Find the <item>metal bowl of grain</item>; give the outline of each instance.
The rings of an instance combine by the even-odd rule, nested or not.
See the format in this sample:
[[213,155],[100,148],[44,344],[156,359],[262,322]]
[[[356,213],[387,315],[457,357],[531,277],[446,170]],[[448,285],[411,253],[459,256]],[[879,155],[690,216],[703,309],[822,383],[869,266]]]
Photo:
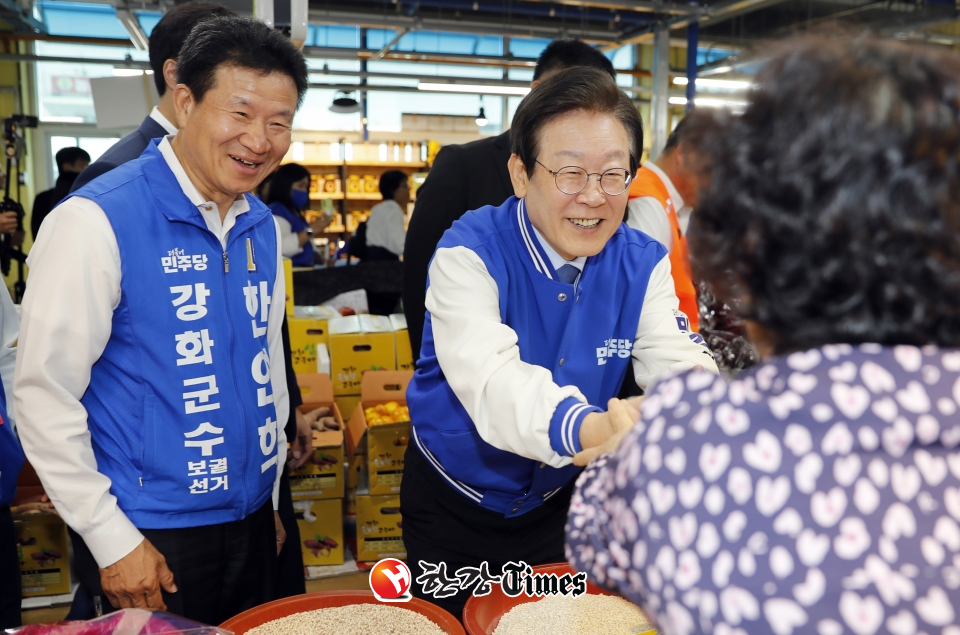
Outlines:
[[365,635],[372,633],[403,635],[465,635],[463,627],[450,613],[432,604],[416,598],[404,603],[386,604],[376,600],[372,592],[366,591],[343,590],[312,593],[277,600],[248,610],[221,624],[221,628],[231,631],[236,635]]
[[[545,633],[553,635],[655,635],[655,630],[646,617],[635,605],[596,585],[587,583],[587,593],[577,598],[560,596],[543,598],[531,597],[524,594],[514,597],[507,596],[498,585],[492,585],[491,593],[482,597],[471,596],[467,601],[463,613],[463,622],[467,635],[531,635]],[[576,573],[566,562],[533,567],[533,574],[551,573],[559,576]]]

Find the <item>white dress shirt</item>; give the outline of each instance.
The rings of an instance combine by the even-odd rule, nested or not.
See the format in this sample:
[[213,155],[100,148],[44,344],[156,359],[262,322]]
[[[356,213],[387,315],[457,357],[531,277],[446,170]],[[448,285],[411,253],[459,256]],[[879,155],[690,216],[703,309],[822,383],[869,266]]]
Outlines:
[[174,135],[178,132],[178,128],[161,113],[158,107],[153,107],[149,116],[152,119],[164,128],[169,135]]
[[403,254],[406,231],[404,227],[404,210],[394,200],[388,199],[374,206],[367,221],[366,238],[367,245],[382,247],[399,256]]
[[[668,251],[672,251],[673,237],[669,220],[666,212],[658,199],[651,197],[640,197],[629,200],[628,205],[628,211],[627,225],[633,228],[643,232],[663,244]],[[681,231],[686,232],[686,227],[689,221],[691,209],[686,206],[683,199],[670,179],[654,162],[650,161],[643,165],[658,176],[665,185],[674,209],[677,213]]]
[[[558,386],[549,369],[522,361],[520,354],[517,333],[501,321],[498,286],[480,256],[465,246],[437,249],[431,264],[425,304],[430,314],[437,358],[447,381],[476,426],[481,438],[495,447],[558,467],[571,464],[571,457],[559,455],[552,447],[549,436],[550,421],[559,403],[570,396],[586,402],[586,397],[574,386]],[[638,386],[646,390],[658,375],[668,370],[682,370],[700,366],[716,374],[720,371],[705,347],[691,341],[688,333],[678,329],[679,304],[671,275],[669,258],[665,256],[654,268],[647,287],[632,350],[633,369]],[[537,234],[556,269],[552,250],[561,263],[577,266],[577,261],[565,261]],[[605,409],[607,404],[594,404]]]
[[[94,201],[74,196],[53,209],[29,255],[29,283],[23,304],[14,396],[21,441],[50,498],[65,522],[81,535],[101,568],[111,565],[134,550],[144,538],[118,506],[116,497],[110,493],[111,479],[97,471],[85,409],[80,400],[89,385],[91,370],[110,340],[113,313],[120,301],[121,261],[117,240],[107,216]],[[287,422],[289,408],[281,332],[286,297],[278,234],[277,272],[268,322],[268,341],[271,363],[271,379],[278,422]],[[187,198],[197,206],[210,232],[217,236],[224,247],[238,215],[250,211],[246,198],[237,198],[222,221],[216,204],[204,198],[187,176],[170,143],[171,136],[162,140],[158,147]],[[286,443],[282,424],[278,430],[278,467],[273,496],[274,509],[277,505],[280,475],[285,461]]]

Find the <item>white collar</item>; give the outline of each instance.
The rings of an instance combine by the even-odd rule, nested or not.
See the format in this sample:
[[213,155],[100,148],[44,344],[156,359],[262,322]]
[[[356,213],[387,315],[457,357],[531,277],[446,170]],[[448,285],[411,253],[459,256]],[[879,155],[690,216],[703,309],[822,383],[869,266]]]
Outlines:
[[159,111],[158,107],[154,107],[149,116],[165,130],[169,135],[174,135],[178,132],[178,128],[172,123]]
[[[205,200],[199,191],[189,178],[172,147],[171,142],[175,135],[171,134],[163,138],[159,144],[158,148],[175,177],[182,190],[189,200],[202,211],[210,211],[218,207],[213,201]],[[251,208],[245,196],[239,196],[231,206],[230,211],[240,214],[246,212]]]
[[555,271],[559,271],[562,266],[568,264],[574,266],[582,273],[587,257],[581,256],[569,261],[565,259],[554,250],[531,222],[531,226],[542,248],[550,260]]
[[661,180],[664,184],[672,201],[675,213],[686,207],[683,199],[668,176],[653,161],[649,161],[643,165],[654,172]]

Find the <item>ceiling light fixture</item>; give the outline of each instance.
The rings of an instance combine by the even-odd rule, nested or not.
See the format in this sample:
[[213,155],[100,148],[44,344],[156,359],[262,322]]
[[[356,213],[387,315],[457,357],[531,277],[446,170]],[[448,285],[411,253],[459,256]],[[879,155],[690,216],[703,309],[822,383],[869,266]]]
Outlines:
[[479,114],[476,120],[476,124],[480,127],[486,126],[489,122],[485,115],[484,109],[481,105]]
[[332,105],[328,108],[331,112],[343,114],[348,114],[360,112],[362,109],[358,101],[345,93],[339,93],[339,96],[334,99]]
[[530,87],[525,87],[455,84],[448,84],[420,82],[417,88],[422,91],[462,93],[524,96],[530,92]]

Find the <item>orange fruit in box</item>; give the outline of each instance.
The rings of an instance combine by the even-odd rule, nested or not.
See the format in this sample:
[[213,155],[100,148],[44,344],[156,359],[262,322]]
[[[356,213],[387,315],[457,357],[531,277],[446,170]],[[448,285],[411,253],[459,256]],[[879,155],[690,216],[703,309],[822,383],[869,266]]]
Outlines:
[[407,406],[401,406],[397,401],[392,401],[385,404],[379,404],[375,406],[371,406],[364,409],[364,413],[368,423],[371,426],[406,422],[410,420]]

